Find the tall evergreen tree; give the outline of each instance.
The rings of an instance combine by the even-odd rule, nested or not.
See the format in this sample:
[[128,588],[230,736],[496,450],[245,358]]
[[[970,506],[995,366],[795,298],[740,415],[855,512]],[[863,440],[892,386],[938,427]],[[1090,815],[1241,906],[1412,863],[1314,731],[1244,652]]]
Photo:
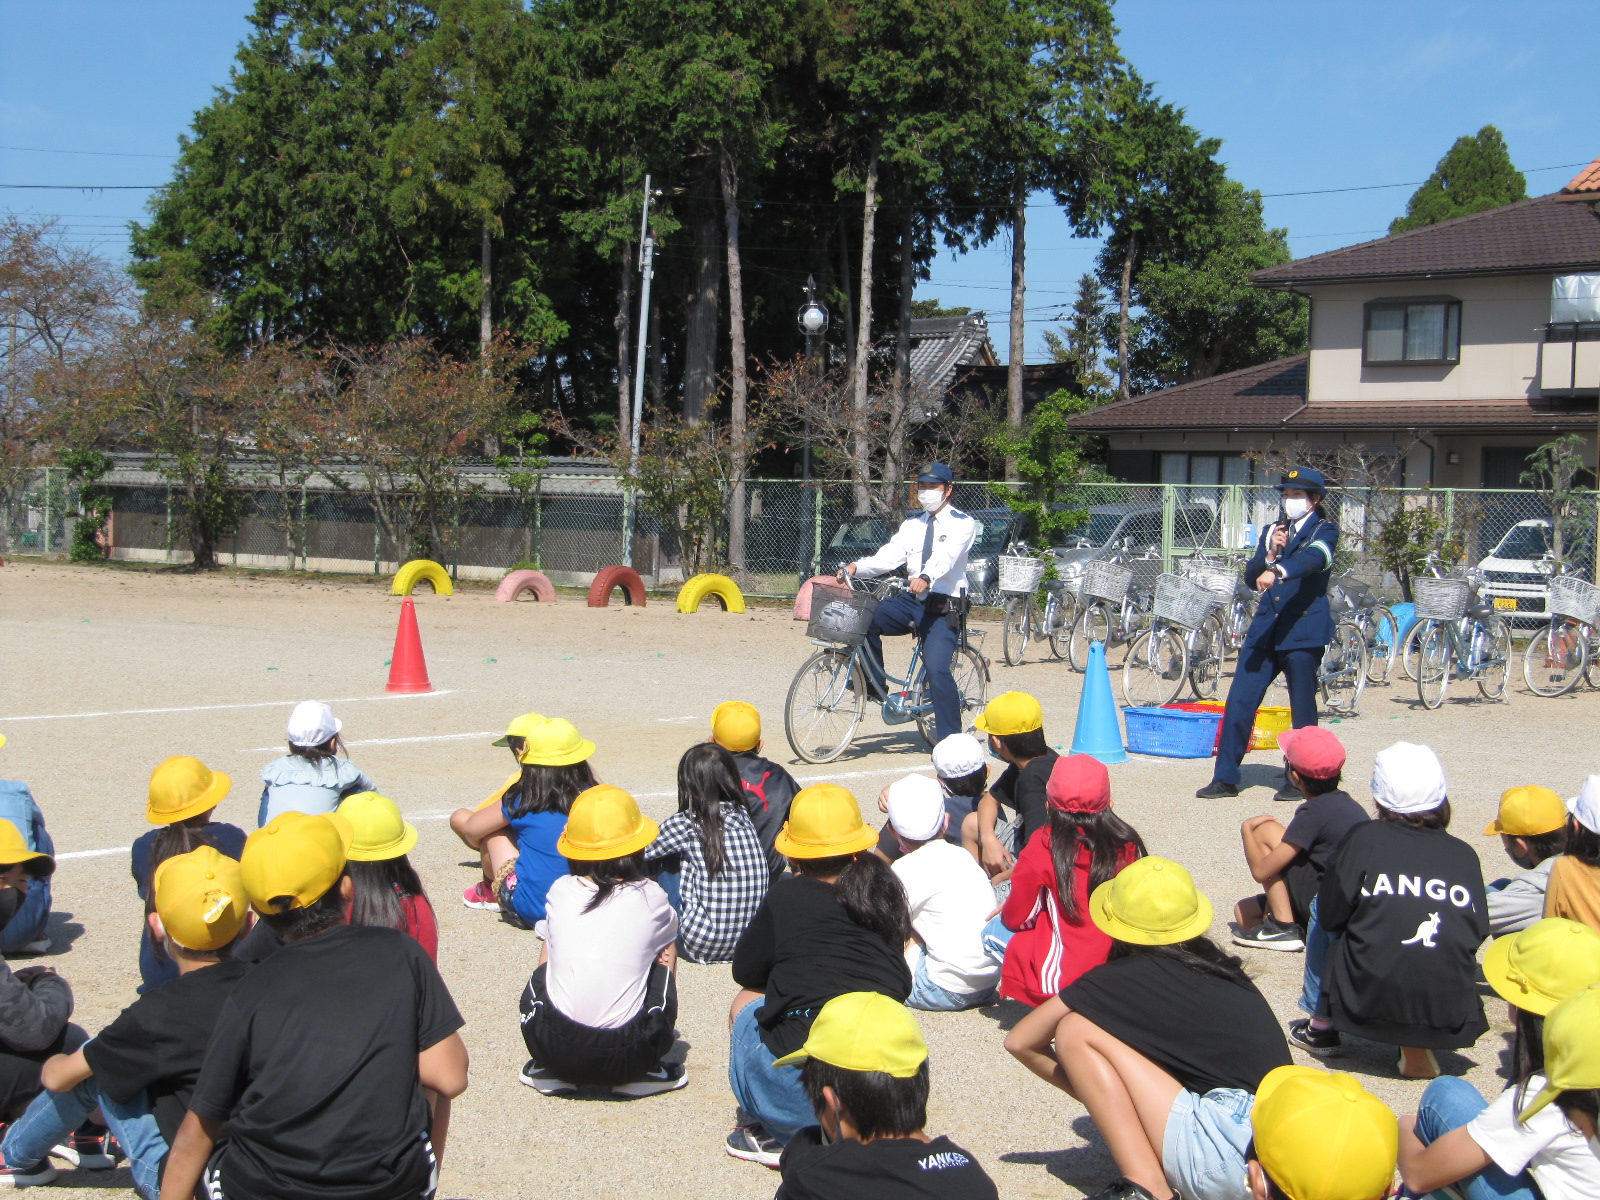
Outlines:
[[1474,136],[1461,136],[1438,163],[1430,176],[1410,198],[1405,215],[1393,220],[1389,232],[1393,234],[1480,212],[1524,199],[1527,195],[1525,177],[1512,163],[1504,138],[1496,127],[1487,124]]

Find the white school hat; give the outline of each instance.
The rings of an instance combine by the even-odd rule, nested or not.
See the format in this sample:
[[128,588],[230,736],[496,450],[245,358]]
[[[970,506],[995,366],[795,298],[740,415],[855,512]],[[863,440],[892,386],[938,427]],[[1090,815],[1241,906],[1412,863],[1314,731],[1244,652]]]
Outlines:
[[1402,814],[1417,814],[1438,808],[1447,798],[1447,787],[1443,767],[1434,751],[1426,746],[1401,741],[1375,755],[1371,789],[1374,802],[1391,811]]
[[1566,801],[1567,812],[1589,831],[1600,834],[1600,773],[1587,777],[1578,795]]
[[315,701],[305,701],[296,705],[290,716],[286,726],[287,739],[294,746],[309,748],[323,745],[342,730],[342,722],[336,718],[327,704]]
[[942,832],[946,815],[943,792],[937,781],[924,775],[911,774],[889,785],[887,802],[889,822],[899,836],[909,842],[920,842],[932,840]]
[[986,764],[986,751],[975,737],[968,733],[961,732],[947,736],[936,744],[932,752],[932,761],[938,776],[948,779],[960,778],[972,774]]

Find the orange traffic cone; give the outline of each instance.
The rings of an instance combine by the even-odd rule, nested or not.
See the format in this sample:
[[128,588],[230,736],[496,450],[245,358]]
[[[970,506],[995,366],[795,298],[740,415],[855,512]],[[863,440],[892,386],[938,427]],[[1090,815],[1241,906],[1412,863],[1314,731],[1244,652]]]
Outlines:
[[408,595],[403,601],[391,663],[387,691],[393,693],[425,693],[433,690],[428,676],[413,599]]

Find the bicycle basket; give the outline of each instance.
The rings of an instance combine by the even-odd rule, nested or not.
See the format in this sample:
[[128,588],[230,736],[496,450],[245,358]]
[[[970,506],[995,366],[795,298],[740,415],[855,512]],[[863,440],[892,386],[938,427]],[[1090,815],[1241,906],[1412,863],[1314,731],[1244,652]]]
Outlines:
[[1181,574],[1216,595],[1223,602],[1232,601],[1239,578],[1238,573],[1198,557],[1187,560],[1182,566]]
[[812,583],[812,609],[807,628],[808,637],[849,645],[861,644],[867,634],[880,601],[873,594],[834,584]]
[[1459,578],[1438,578],[1426,577],[1413,580],[1412,586],[1418,618],[1445,621],[1455,621],[1464,616],[1470,603],[1471,586],[1468,580]]
[[1081,594],[1115,604],[1120,603],[1126,594],[1134,574],[1130,567],[1103,560],[1094,560],[1087,564],[1082,579]]
[[1027,556],[999,556],[998,561],[999,590],[1005,593],[1028,594],[1037,591],[1043,579],[1046,568],[1046,559]]
[[1156,580],[1154,611],[1156,615],[1164,620],[1189,629],[1197,628],[1205,618],[1220,603],[1215,593],[1180,575],[1163,573]]
[[1550,579],[1549,611],[1555,615],[1573,618],[1589,625],[1600,624],[1600,588],[1574,576],[1556,576]]

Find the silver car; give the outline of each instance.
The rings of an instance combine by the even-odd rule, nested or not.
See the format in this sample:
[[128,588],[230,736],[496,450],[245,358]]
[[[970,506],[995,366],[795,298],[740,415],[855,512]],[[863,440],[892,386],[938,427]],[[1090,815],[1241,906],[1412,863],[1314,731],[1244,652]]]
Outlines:
[[[1139,555],[1153,551],[1159,554],[1162,543],[1162,505],[1158,502],[1128,502],[1089,507],[1087,523],[1063,544],[1056,546],[1059,577],[1075,592],[1081,581],[1083,572],[1089,562],[1120,552]],[[1218,543],[1217,515],[1208,504],[1177,504],[1174,514],[1173,543],[1179,547],[1215,547]],[[1151,587],[1160,568],[1158,561],[1153,571],[1135,564],[1134,587]]]

